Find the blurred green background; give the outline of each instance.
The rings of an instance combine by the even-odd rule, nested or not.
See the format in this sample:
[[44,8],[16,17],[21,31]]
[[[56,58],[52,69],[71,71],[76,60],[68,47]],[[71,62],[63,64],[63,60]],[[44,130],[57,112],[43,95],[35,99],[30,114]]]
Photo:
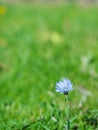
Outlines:
[[71,106],[71,111],[70,115],[71,123],[71,129],[76,130],[97,130],[98,126],[98,59],[98,7],[96,3],[98,1],[78,1],[78,3],[70,0],[70,3],[61,1],[25,1],[3,1],[1,0],[0,5],[0,130],[65,130],[64,126],[65,122],[66,112],[66,103],[63,95],[61,95],[55,92],[55,85],[60,79],[64,77],[68,77],[72,82],[74,86],[74,91],[70,92]]

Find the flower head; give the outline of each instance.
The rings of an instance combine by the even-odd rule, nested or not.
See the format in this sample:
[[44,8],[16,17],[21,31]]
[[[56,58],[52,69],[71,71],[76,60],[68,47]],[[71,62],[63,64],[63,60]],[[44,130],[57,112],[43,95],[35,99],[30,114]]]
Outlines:
[[60,92],[62,95],[62,93],[67,94],[69,94],[67,93],[73,89],[72,86],[73,86],[70,80],[66,78],[64,78],[64,79],[60,81],[57,83],[56,84],[56,92]]

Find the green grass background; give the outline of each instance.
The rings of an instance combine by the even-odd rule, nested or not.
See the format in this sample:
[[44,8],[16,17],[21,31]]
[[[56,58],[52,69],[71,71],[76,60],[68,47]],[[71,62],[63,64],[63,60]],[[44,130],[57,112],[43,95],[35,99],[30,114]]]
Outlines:
[[73,5],[62,5],[58,6],[52,5],[53,6],[39,5],[31,5],[27,4],[23,5],[12,5],[3,5],[5,8],[5,13],[1,13],[0,18],[0,129],[3,130],[64,130],[64,124],[66,124],[65,117],[66,119],[66,103],[64,95],[61,95],[55,92],[55,85],[57,81],[64,77],[68,77],[72,81],[74,89],[70,94],[71,106],[70,118],[71,120],[71,129],[78,130],[93,130],[98,128],[98,10],[97,6],[91,7],[84,7]]

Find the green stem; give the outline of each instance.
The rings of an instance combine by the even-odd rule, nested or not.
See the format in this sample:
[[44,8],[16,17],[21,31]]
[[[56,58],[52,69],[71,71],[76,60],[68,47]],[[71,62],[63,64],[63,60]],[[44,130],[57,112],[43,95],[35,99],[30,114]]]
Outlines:
[[70,109],[69,98],[68,94],[64,95],[66,96],[67,104],[67,130],[70,130],[70,121],[69,117]]

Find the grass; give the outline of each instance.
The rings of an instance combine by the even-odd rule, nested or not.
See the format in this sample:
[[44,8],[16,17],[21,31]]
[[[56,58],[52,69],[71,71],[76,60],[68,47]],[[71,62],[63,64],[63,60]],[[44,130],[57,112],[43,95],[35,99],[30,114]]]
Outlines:
[[71,111],[70,115],[71,123],[71,129],[76,130],[93,130],[98,128],[98,100],[97,102],[98,94],[98,39],[98,20],[97,16],[98,12],[98,7],[88,7],[90,8],[75,6],[77,5],[50,6],[36,6],[26,4],[28,5],[6,5],[1,9],[0,20],[0,88],[0,129],[3,130],[64,130],[65,119],[66,115],[66,103],[63,95],[61,95],[55,92],[55,83],[64,77],[68,77],[72,81],[74,85],[74,91],[70,92],[71,106]]

